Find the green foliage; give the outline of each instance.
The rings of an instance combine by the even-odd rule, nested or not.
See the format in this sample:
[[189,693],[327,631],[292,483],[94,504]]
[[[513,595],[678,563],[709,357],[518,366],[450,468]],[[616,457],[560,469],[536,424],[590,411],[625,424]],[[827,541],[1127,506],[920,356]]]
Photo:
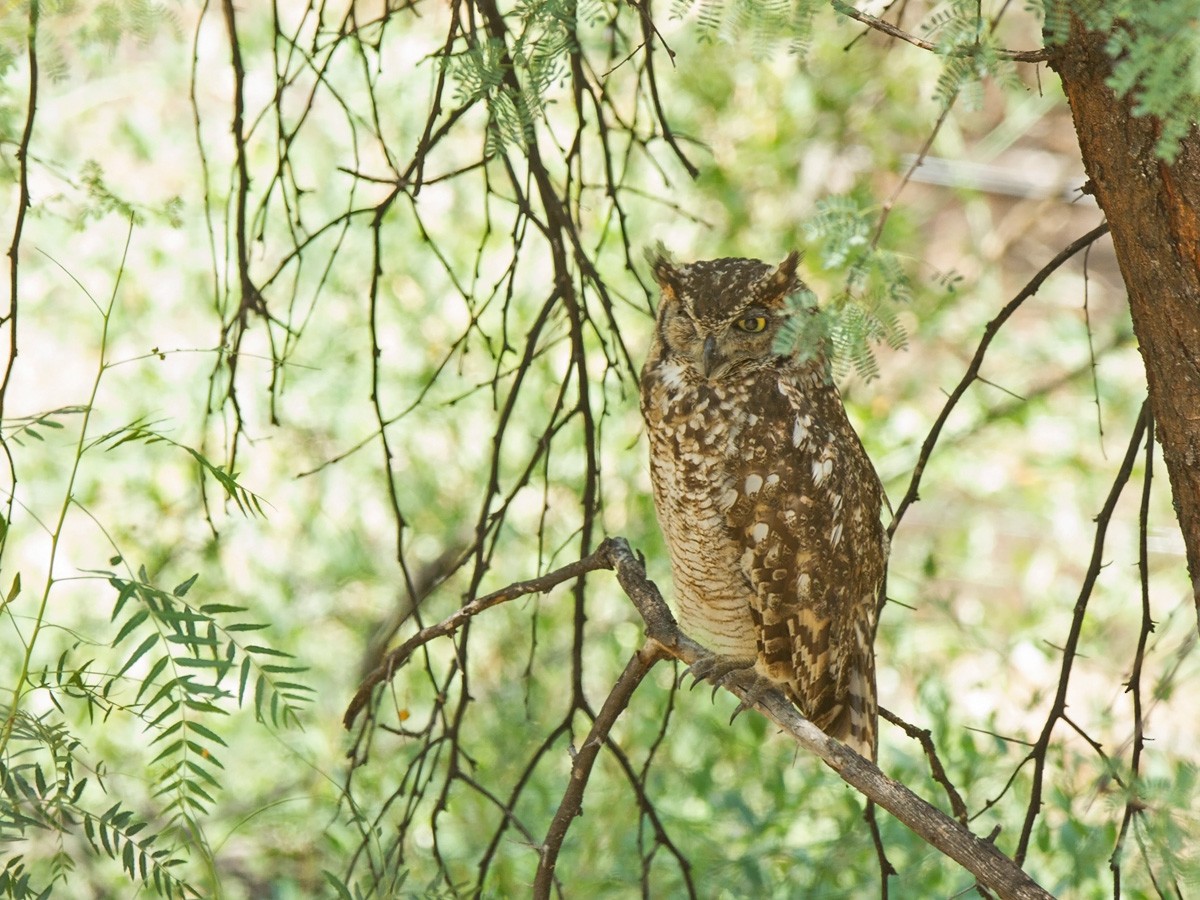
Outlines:
[[76,226],[81,229],[89,222],[113,212],[119,213],[123,218],[139,226],[144,224],[150,215],[164,220],[170,227],[177,228],[181,226],[182,199],[177,196],[173,197],[157,209],[151,209],[141,204],[130,201],[118,195],[105,180],[102,166],[96,160],[87,160],[80,173],[80,180],[88,201],[83,205]]
[[807,53],[812,43],[814,15],[824,5],[823,0],[769,0],[765,2],[750,0],[672,0],[672,16],[685,17],[695,11],[699,34],[702,40],[711,41],[719,40],[749,45],[753,56],[761,58],[774,51],[780,41],[786,39],[791,50],[799,54]]
[[67,407],[32,415],[12,418],[0,423],[0,431],[6,440],[11,440],[19,446],[24,446],[24,440],[45,441],[40,429],[62,430],[65,426],[59,419],[68,416],[78,415],[84,412],[83,407]]
[[1120,95],[1134,99],[1134,115],[1154,116],[1162,122],[1162,130],[1155,148],[1158,155],[1169,164],[1177,158],[1183,138],[1194,129],[1200,117],[1200,34],[1195,26],[1195,11],[1177,3],[1140,3],[1127,1],[1106,6],[1102,28],[1110,33],[1105,49],[1114,60],[1113,71],[1107,83]]
[[[76,863],[62,840],[69,835],[82,833],[94,852],[119,861],[128,878],[151,886],[163,896],[199,896],[198,892],[170,871],[184,862],[179,847],[155,847],[155,843],[168,843],[162,830],[148,831],[148,823],[118,802],[98,814],[87,799],[104,793],[103,766],[97,768],[95,777],[79,776],[79,770],[88,768],[84,748],[50,712],[35,716],[23,710],[0,707],[11,729],[0,767],[0,842],[15,848],[36,832],[56,836],[61,850],[51,856],[45,866],[34,866],[48,876],[47,893],[55,882],[68,882]],[[47,895],[34,886],[33,875],[22,853],[12,853],[0,878],[0,891],[5,897],[20,898]],[[89,690],[77,672],[63,693],[87,694]]]
[[1048,45],[1061,44],[1070,38],[1072,14],[1084,28],[1107,35],[1105,50],[1114,62],[1108,84],[1118,95],[1132,99],[1134,115],[1156,117],[1162,124],[1155,150],[1158,156],[1169,164],[1175,161],[1181,148],[1181,142],[1200,119],[1200,35],[1195,26],[1195,10],[1187,3],[1165,2],[1149,3],[1127,0],[1103,3],[1096,0],[1068,3],[1063,0],[1044,0],[1031,6],[1044,15],[1044,32]]
[[154,0],[104,0],[93,7],[89,16],[78,30],[79,39],[85,42],[93,42],[111,51],[124,39],[131,37],[141,43],[147,43],[163,29],[169,29],[178,35],[180,29],[177,12],[168,5]]
[[[295,680],[306,668],[293,663],[290,653],[244,639],[270,626],[244,618],[245,608],[222,603],[193,603],[187,600],[199,576],[193,575],[168,590],[156,587],[143,567],[133,579],[105,571],[90,573],[104,578],[117,591],[110,619],[119,625],[105,655],[89,642],[77,641],[59,654],[56,663],[24,677],[32,692],[43,694],[54,710],[34,716],[27,708],[5,708],[5,732],[0,747],[0,839],[15,844],[30,837],[31,829],[68,835],[81,832],[93,850],[118,861],[129,877],[146,883],[165,896],[199,896],[200,892],[171,873],[189,857],[183,836],[204,834],[204,821],[223,786],[223,754],[230,747],[223,735],[232,706],[252,705],[256,718],[274,728],[299,726],[299,705],[307,703],[312,688]],[[102,772],[116,762],[97,761],[69,732],[67,722],[81,713],[87,721],[115,724],[125,718],[139,721],[149,738],[150,797],[159,826],[153,830],[119,801],[100,813],[91,805],[108,792]],[[66,880],[75,862],[65,849],[50,859],[50,881]],[[30,872],[9,872],[6,896],[27,896]],[[79,768],[97,772],[96,778],[76,777]],[[11,611],[19,584],[5,603]]]
[[571,51],[576,47],[575,32],[575,15],[586,16],[587,10],[578,10],[576,3],[563,0],[527,0],[519,4],[513,17],[505,21],[520,27],[510,44],[503,36],[490,35],[455,53],[448,53],[442,58],[446,70],[456,86],[456,102],[465,106],[482,99],[489,113],[487,154],[491,154],[509,145],[527,147],[534,137],[537,122],[544,112],[544,105],[552,84],[559,79]]
[[983,81],[995,78],[1008,87],[1019,85],[1014,66],[999,53],[1002,47],[993,29],[989,28],[977,0],[952,0],[936,7],[920,27],[924,35],[935,43],[937,53],[943,57],[943,68],[935,86],[934,96],[941,103],[948,106],[961,96],[970,110],[982,107]]
[[818,253],[821,268],[843,274],[845,288],[818,310],[815,294],[806,290],[789,299],[791,316],[777,337],[777,352],[797,352],[802,360],[821,353],[829,355],[834,372],[841,376],[852,370],[869,381],[880,373],[871,344],[882,342],[895,351],[906,346],[907,336],[898,314],[899,307],[912,299],[912,284],[897,254],[878,247],[870,235],[878,226],[879,210],[844,195],[820,200],[813,216],[805,222],[805,236]]
[[1159,775],[1137,776],[1127,772],[1123,781],[1126,787],[1114,792],[1112,799],[1131,810],[1132,842],[1127,836],[1124,851],[1126,856],[1139,857],[1163,884],[1200,884],[1200,857],[1194,839],[1200,820],[1197,803],[1200,798],[1196,763],[1182,761],[1177,765]]
[[101,448],[108,452],[129,443],[142,443],[146,445],[164,444],[183,451],[195,462],[204,477],[213,479],[224,492],[226,497],[235,504],[239,512],[245,515],[265,515],[261,499],[239,482],[236,473],[230,473],[223,465],[212,462],[203,453],[192,447],[181,444],[152,427],[143,420],[138,420],[96,437],[86,445],[87,449]]
[[[261,500],[202,452],[162,435],[140,420],[92,438],[88,431],[98,411],[94,403],[109,367],[106,355],[114,299],[103,309],[88,295],[101,314],[101,353],[88,403],[5,421],[1,432],[11,461],[13,448],[48,443],[42,431],[66,435],[68,416],[76,420],[78,434],[59,488],[63,494],[57,518],[46,526],[52,551],[37,579],[42,585],[39,597],[29,598],[18,571],[1,608],[7,647],[21,647],[5,673],[11,702],[0,709],[0,839],[14,851],[0,878],[2,895],[15,898],[40,895],[34,883],[68,883],[82,849],[71,837],[83,837],[93,852],[118,862],[125,875],[168,897],[200,896],[202,892],[174,870],[207,855],[204,821],[223,786],[227,728],[232,708],[252,705],[256,720],[274,729],[299,725],[298,705],[307,702],[312,689],[296,679],[306,668],[293,662],[293,654],[250,639],[269,626],[245,617],[246,607],[195,599],[196,573],[168,589],[157,586],[143,565],[134,577],[107,570],[84,570],[84,580],[102,579],[116,591],[109,620],[117,628],[111,640],[97,641],[98,629],[77,635],[69,622],[59,623],[55,599],[64,589],[55,568],[80,502],[78,492],[83,470],[104,455],[162,444],[182,450],[203,476],[214,480],[243,515],[262,514]],[[136,726],[146,738],[144,813],[135,812],[123,796],[111,803],[110,788],[137,751],[89,748],[72,734],[72,724],[102,724],[105,730]],[[48,836],[59,849],[35,859],[18,848],[40,844]],[[51,662],[36,663],[52,651],[57,633],[73,636]],[[21,527],[9,521],[4,530],[4,549]],[[110,558],[110,567],[124,562],[119,554]]]

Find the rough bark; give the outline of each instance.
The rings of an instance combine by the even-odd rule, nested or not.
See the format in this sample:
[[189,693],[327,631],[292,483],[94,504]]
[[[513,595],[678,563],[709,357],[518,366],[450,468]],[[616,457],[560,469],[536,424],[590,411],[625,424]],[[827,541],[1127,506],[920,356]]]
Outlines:
[[1050,64],[1060,75],[1071,109],[1091,189],[1108,220],[1116,255],[1127,288],[1134,329],[1147,373],[1150,401],[1184,540],[1194,599],[1200,616],[1200,133],[1194,125],[1174,163],[1168,165],[1154,154],[1160,126],[1156,118],[1133,116],[1133,99],[1117,97],[1105,82],[1113,66],[1104,49],[1105,35],[1089,31],[1074,19],[1069,41],[1056,48]]

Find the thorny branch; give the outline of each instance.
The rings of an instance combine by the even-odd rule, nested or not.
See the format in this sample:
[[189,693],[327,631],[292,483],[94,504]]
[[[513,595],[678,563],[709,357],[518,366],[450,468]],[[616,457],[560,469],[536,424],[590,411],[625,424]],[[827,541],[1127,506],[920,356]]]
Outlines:
[[1103,223],[1074,241],[1062,250],[1035,275],[1016,296],[1011,299],[987,325],[973,357],[957,386],[952,391],[922,444],[907,490],[897,506],[892,520],[888,527],[888,537],[892,538],[909,507],[918,500],[921,478],[950,414],[969,388],[977,379],[989,346],[1004,324],[1026,300],[1035,295],[1046,279],[1072,257],[1108,232],[1108,223]]
[[[831,0],[831,5],[836,11],[865,25],[874,30],[922,49],[942,53],[951,56],[970,56],[973,50],[966,48],[946,49],[933,42],[918,37],[897,27],[886,21],[861,11],[841,0]],[[1033,63],[1046,62],[1050,57],[1050,51],[1044,48],[1038,50],[1022,51],[999,49],[992,51],[999,57],[1016,62]]]
[[[597,755],[618,715],[628,706],[633,693],[654,663],[670,656],[690,665],[709,653],[680,630],[655,584],[647,579],[644,566],[622,538],[608,538],[592,555],[541,578],[514,584],[461,611],[436,626],[425,629],[404,645],[405,653],[389,656],[387,678],[421,645],[463,627],[472,616],[505,601],[553,586],[595,569],[613,569],[622,589],[634,604],[646,625],[647,645],[632,658],[596,718],[587,738],[575,756],[570,781],[544,841],[538,849],[539,866],[534,895],[548,898],[559,850],[570,824],[579,813],[588,776]],[[1051,897],[993,845],[884,774],[876,766],[822,732],[800,714],[779,691],[767,691],[753,706],[782,728],[802,748],[823,760],[845,781],[892,814],[925,841],[970,871],[981,884],[1006,898],[1047,898]],[[755,697],[754,685],[735,674],[726,686],[742,701]],[[362,705],[357,694],[345,718],[348,727]],[[365,689],[368,694],[378,682]]]
[[1061,669],[1055,696],[1041,733],[1026,760],[1035,763],[1030,798],[1015,857],[1018,863],[1023,862],[1028,851],[1034,823],[1042,807],[1042,788],[1051,736],[1058,721],[1065,717],[1071,669],[1075,659],[1087,606],[1103,564],[1104,539],[1122,491],[1132,473],[1142,439],[1150,420],[1150,408],[1147,400],[1143,405],[1131,436],[1127,451],[1115,477],[1108,496],[1096,520],[1096,530],[1091,558],[1075,604],[1068,637],[1063,647]]
[[[1142,674],[1147,643],[1154,626],[1150,603],[1149,580],[1149,508],[1153,475],[1154,441],[1154,419],[1150,417],[1146,425],[1145,452],[1142,493],[1139,514],[1139,578],[1141,609],[1141,623],[1131,672],[1125,688],[1132,696],[1134,728],[1130,769],[1135,778],[1139,775],[1142,755],[1145,743],[1142,692]],[[1121,872],[1120,863],[1126,835],[1135,814],[1139,811],[1136,795],[1131,794],[1126,803],[1109,865],[1113,875],[1113,893],[1115,897],[1121,896]]]

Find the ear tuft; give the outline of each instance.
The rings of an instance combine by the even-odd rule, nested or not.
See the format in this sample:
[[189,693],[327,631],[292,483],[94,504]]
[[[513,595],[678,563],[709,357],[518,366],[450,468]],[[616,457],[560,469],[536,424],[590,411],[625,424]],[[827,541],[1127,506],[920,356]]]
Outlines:
[[651,266],[653,277],[658,284],[665,298],[673,300],[676,296],[679,273],[672,262],[665,246],[660,241],[653,250],[648,250],[646,256]]
[[799,280],[796,273],[801,256],[800,252],[793,250],[770,276],[770,285],[772,289],[784,294],[791,293],[799,287]]

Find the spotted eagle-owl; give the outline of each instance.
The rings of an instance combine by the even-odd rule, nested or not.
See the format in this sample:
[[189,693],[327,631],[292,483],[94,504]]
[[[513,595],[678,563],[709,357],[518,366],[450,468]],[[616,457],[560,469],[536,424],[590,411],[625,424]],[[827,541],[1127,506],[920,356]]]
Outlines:
[[677,610],[682,627],[716,653],[707,670],[749,668],[778,687],[820,728],[873,760],[877,743],[877,708],[873,644],[887,555],[887,539],[880,521],[882,490],[879,479],[846,414],[823,353],[779,353],[775,338],[789,314],[785,300],[803,286],[795,273],[800,255],[794,252],[776,269],[757,260],[731,258],[677,265],[659,257],[653,271],[661,290],[654,340],[642,373],[641,408],[647,425],[655,503],[672,562]]

